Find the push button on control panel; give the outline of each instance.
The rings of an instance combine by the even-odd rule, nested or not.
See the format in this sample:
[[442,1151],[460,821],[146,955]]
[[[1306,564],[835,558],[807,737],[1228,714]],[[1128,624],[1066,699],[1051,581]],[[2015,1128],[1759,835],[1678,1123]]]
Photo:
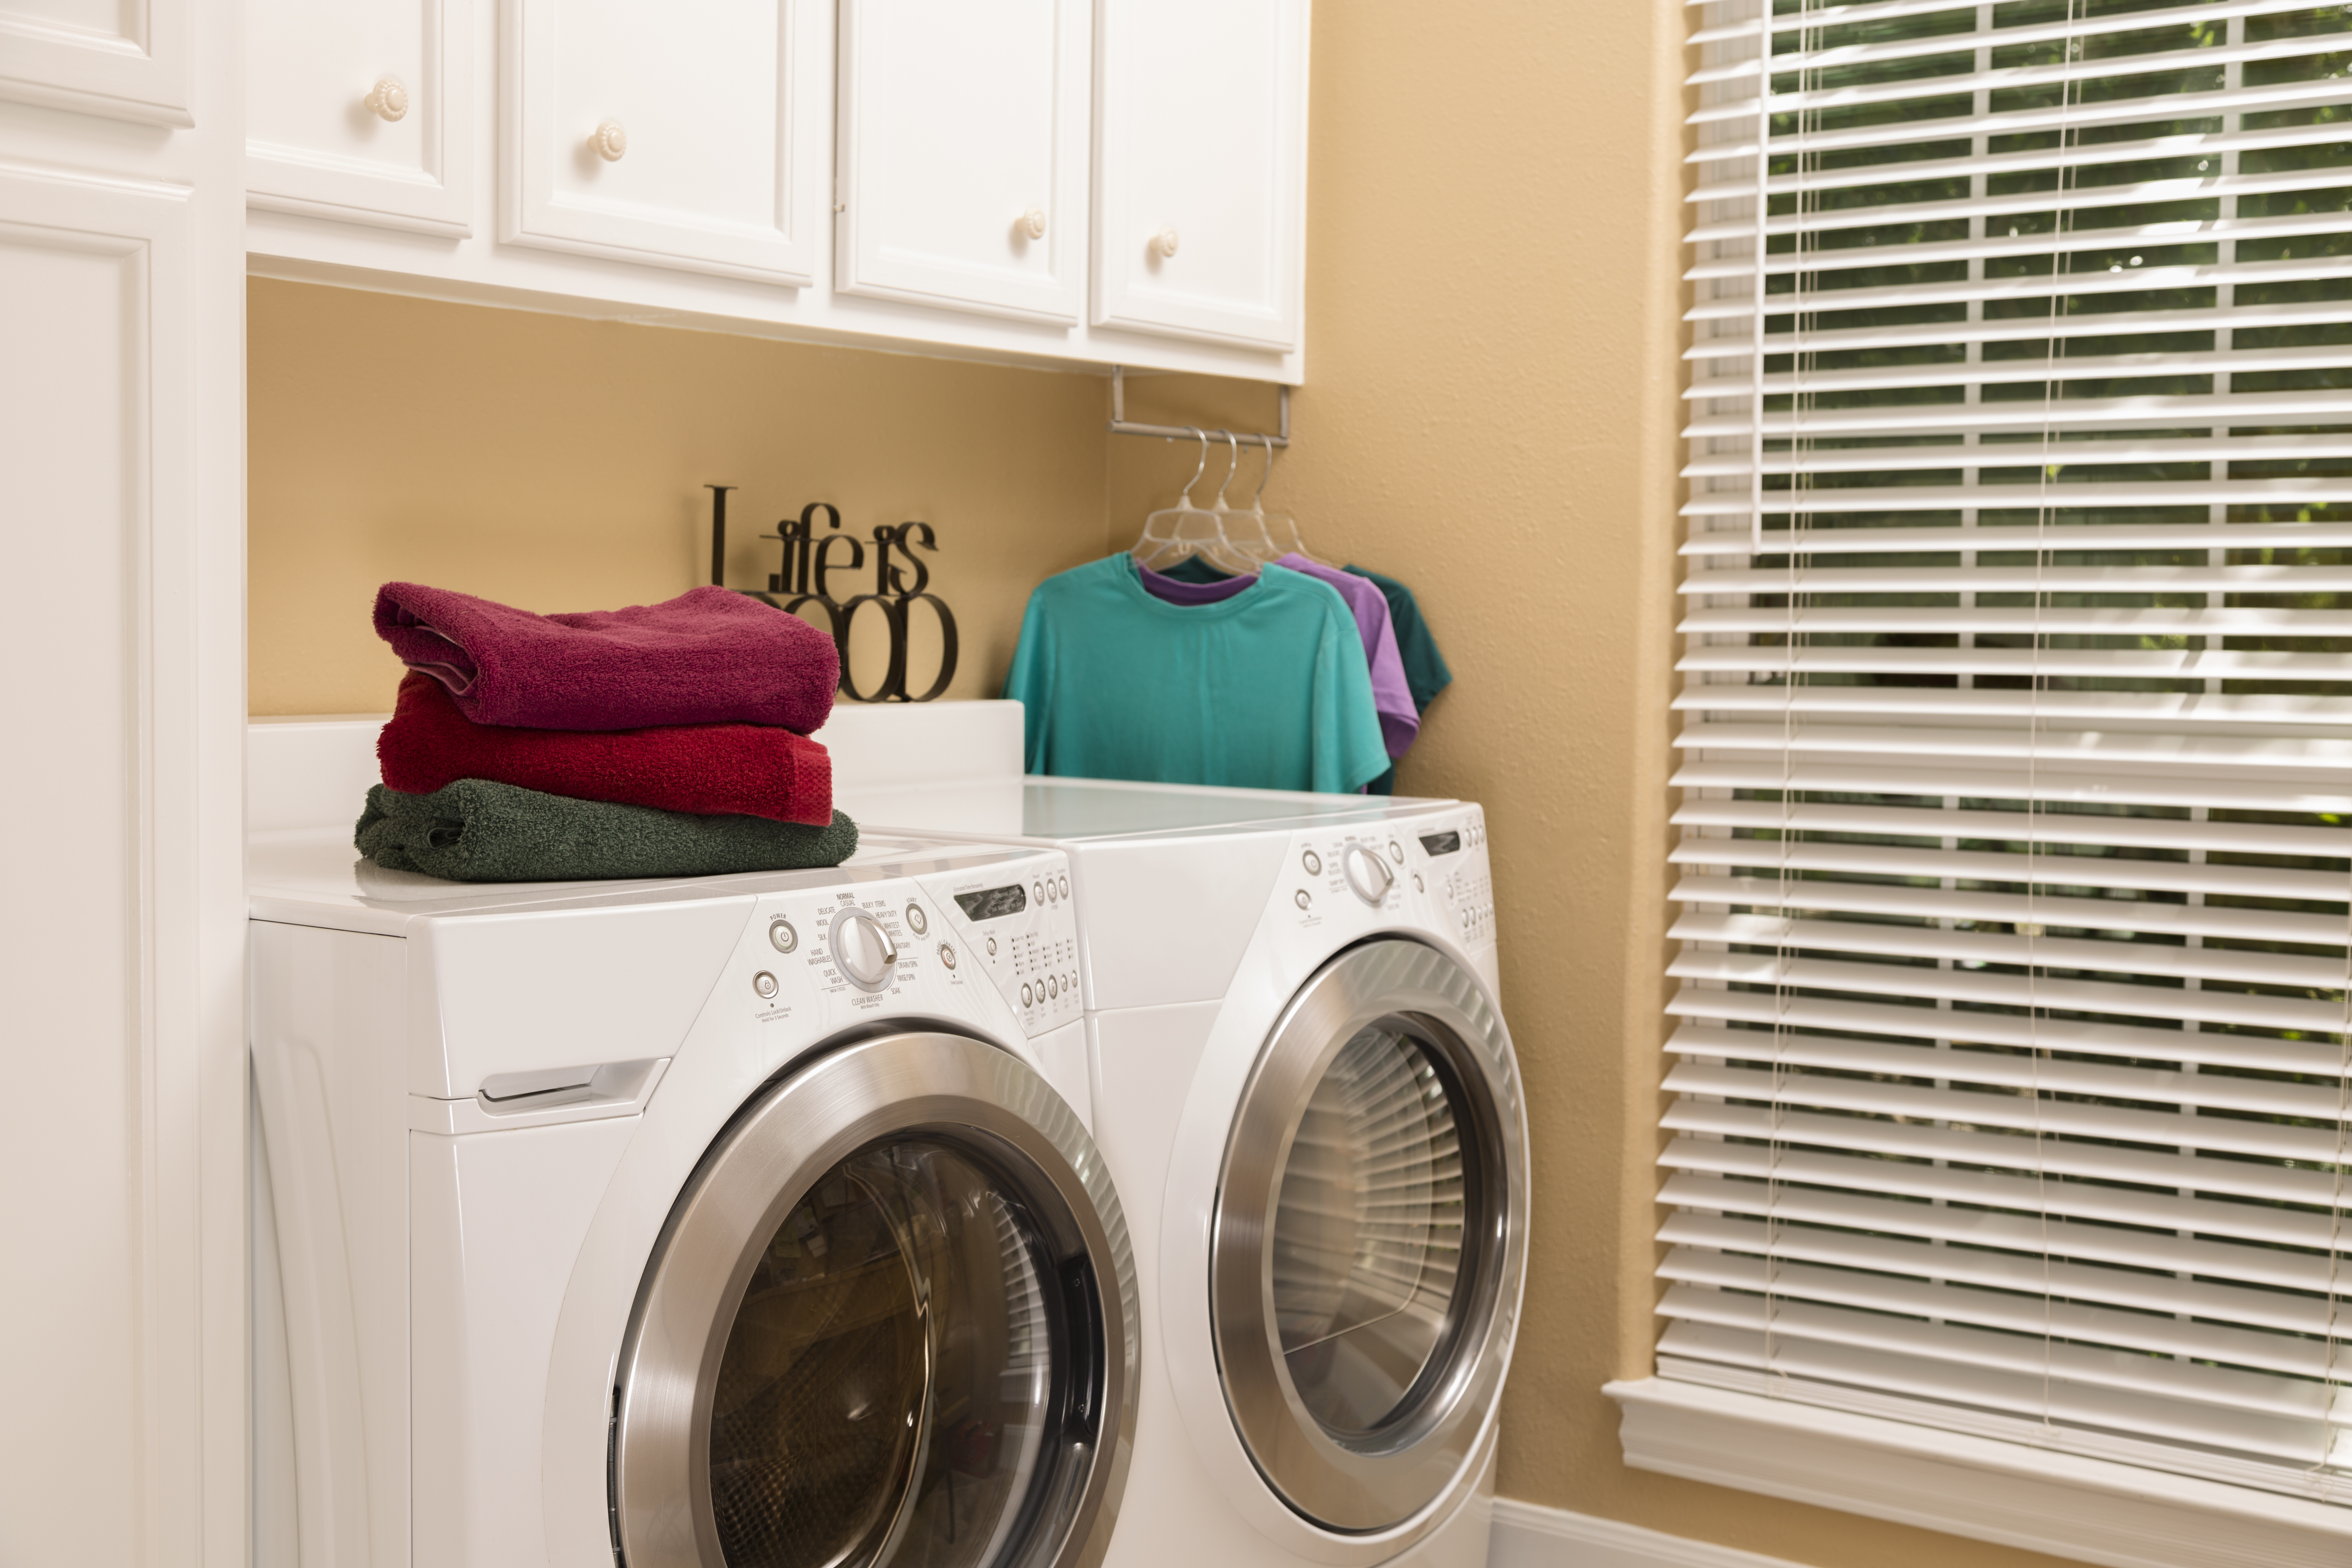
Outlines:
[[799,940],[797,931],[788,919],[777,918],[771,921],[768,930],[769,940],[777,952],[790,953],[796,950]]

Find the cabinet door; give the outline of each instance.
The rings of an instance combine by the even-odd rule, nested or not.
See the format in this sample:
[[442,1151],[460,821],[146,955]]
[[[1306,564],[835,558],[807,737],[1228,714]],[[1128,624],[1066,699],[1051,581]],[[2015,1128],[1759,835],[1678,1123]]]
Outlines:
[[8,0],[0,8],[0,99],[69,110],[107,118],[184,128],[190,127],[186,0]]
[[1150,0],[1099,0],[1096,171],[1096,292],[1091,321],[1099,325],[1285,350],[1297,346],[1302,312],[1308,0],[1191,0],[1180,6]]
[[471,0],[379,0],[369,5],[320,5],[314,0],[247,0],[247,189],[249,205],[464,237],[469,234],[474,154]]
[[843,292],[1060,322],[1077,322],[1083,300],[1090,19],[1086,0],[843,0],[841,41],[836,288]]
[[[11,1353],[0,1368],[0,1558],[99,1568],[240,1561],[245,1496],[244,1221],[228,1205],[242,1186],[241,940],[246,924],[241,861],[243,258],[234,58],[205,38],[196,99],[209,122],[170,146],[171,163],[93,121],[66,125],[36,150],[85,158],[84,169],[26,170],[21,125],[0,124],[0,578],[14,586],[10,630],[38,654],[0,700],[16,763],[0,775],[0,811],[39,826],[11,842],[0,933],[0,1047],[20,1116],[0,1141],[0,1239]],[[213,27],[234,29],[235,10],[207,6]]]
[[692,5],[648,7],[621,0],[505,0],[504,183],[500,238],[512,243],[769,282],[812,282],[824,208],[824,128],[830,59],[830,7],[818,0],[698,0]]

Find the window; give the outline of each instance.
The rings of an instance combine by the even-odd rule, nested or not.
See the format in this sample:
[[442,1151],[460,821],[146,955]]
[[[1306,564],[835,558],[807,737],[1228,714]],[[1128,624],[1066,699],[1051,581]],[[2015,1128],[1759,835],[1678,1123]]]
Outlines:
[[2093,0],[1886,0],[1826,8],[1716,0],[1697,34],[1687,562],[1675,937],[1659,1376],[2339,1502],[2352,1498],[2352,1025],[2347,993],[2352,877],[2352,5]]

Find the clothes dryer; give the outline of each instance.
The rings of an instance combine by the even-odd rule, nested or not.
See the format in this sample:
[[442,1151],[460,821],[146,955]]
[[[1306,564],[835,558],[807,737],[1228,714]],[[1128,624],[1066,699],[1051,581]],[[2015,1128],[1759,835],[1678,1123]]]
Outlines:
[[1087,1128],[1087,1080],[1078,996],[1030,978],[1076,976],[1076,933],[1058,851],[868,839],[837,869],[665,881],[461,886],[354,864],[347,831],[262,833],[251,845],[253,1052],[258,1106],[257,1497],[263,1563],[491,1568],[545,1563],[661,1568],[806,1563],[1090,1568],[1103,1558],[1120,1504],[1137,1404],[1139,1309],[1119,1198]]
[[1136,1463],[1108,1562],[1116,1568],[1283,1568],[1300,1563],[1477,1568],[1487,1555],[1496,1411],[1519,1318],[1529,1184],[1521,1080],[1499,1006],[1492,889],[1483,813],[1465,803],[1031,779],[1019,824],[989,825],[1069,856],[1097,1138],[1128,1205],[1142,1286],[1144,1352]]

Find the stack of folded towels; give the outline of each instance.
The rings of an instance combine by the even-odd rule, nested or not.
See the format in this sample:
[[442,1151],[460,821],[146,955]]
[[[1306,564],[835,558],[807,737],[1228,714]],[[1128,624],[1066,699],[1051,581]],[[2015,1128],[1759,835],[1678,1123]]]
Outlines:
[[544,616],[451,591],[394,582],[378,592],[374,626],[409,668],[377,746],[383,783],[372,788],[356,830],[356,847],[381,867],[467,882],[690,876],[838,865],[856,847],[856,826],[832,805],[830,759],[809,735],[829,716],[839,671],[831,637],[776,607],[719,587],[700,587],[660,605]]

